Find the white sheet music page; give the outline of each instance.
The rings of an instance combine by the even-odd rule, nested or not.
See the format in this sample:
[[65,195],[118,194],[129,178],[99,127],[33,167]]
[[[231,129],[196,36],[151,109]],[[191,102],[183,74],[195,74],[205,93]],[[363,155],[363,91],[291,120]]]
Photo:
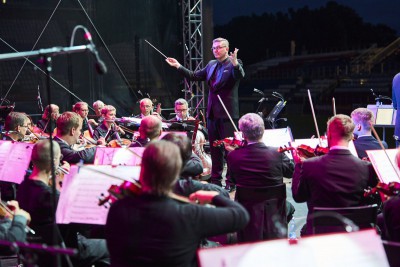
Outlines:
[[140,172],[140,166],[110,166],[104,165],[100,166],[90,165],[86,165],[82,167],[72,166],[70,174],[64,178],[63,187],[61,192],[56,214],[56,221],[60,224],[76,223],[105,225],[108,213],[108,209],[103,206],[98,206],[98,200],[101,194],[109,195],[107,191],[111,185],[118,185],[122,184],[123,180],[108,176],[107,173],[113,176],[120,177],[127,181],[138,180]]
[[387,184],[391,182],[400,182],[400,171],[396,163],[395,158],[398,151],[397,149],[387,149],[385,150],[368,150],[366,151],[371,162],[381,182]]
[[19,142],[6,141],[0,140],[0,181],[12,182],[19,184],[23,181],[25,174],[26,170],[28,169],[34,144],[25,143]]
[[286,266],[307,267],[329,267],[346,266],[351,267],[355,266],[372,267],[389,267],[385,252],[380,238],[374,229],[348,233],[318,235],[301,238],[297,244],[290,245],[288,240],[282,239],[247,244],[243,244],[198,250],[198,259],[201,267],[262,267],[267,266],[282,267]]

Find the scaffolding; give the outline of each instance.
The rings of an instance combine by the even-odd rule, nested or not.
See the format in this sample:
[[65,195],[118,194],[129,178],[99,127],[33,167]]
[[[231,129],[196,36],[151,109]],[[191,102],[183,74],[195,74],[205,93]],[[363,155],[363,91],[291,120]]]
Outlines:
[[[202,0],[182,0],[183,35],[183,44],[184,66],[189,69],[195,71],[199,70],[203,68],[203,57],[202,26]],[[199,111],[204,110],[205,106],[204,89],[204,82],[200,81],[190,81],[186,79],[184,80],[185,92],[185,99],[188,101],[189,105],[192,109],[192,115],[195,117],[199,115]]]

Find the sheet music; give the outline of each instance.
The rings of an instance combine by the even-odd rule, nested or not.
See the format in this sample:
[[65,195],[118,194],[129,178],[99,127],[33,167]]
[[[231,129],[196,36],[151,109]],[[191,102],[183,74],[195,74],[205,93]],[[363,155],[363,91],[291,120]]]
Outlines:
[[[385,150],[366,150],[367,154],[378,176],[380,181],[386,184],[393,182],[400,182],[400,172],[395,160],[398,149],[387,149]],[[385,153],[386,150],[387,156]]]
[[5,141],[1,140],[0,143],[0,181],[12,182],[19,184],[23,181],[25,174],[26,170],[28,169],[34,144],[14,142],[10,141]]
[[[265,145],[275,147],[283,147],[289,145],[290,142],[293,142],[293,138],[290,127],[285,127],[287,128],[270,129],[266,129],[264,132],[263,136],[262,141]],[[285,154],[291,159],[292,159],[292,154],[290,153]]]
[[56,222],[60,224],[77,223],[105,225],[108,213],[108,209],[103,206],[98,206],[98,200],[101,194],[109,195],[107,191],[111,185],[120,185],[123,181],[94,171],[98,171],[122,178],[128,181],[139,180],[140,166],[100,166],[88,165],[80,168],[77,166],[71,166],[70,175],[65,176],[63,185],[56,213]]
[[96,153],[94,163],[96,165],[110,165],[133,166],[137,166],[141,164],[141,157],[143,154],[145,148],[143,147],[121,148],[117,148],[99,147],[96,149]]
[[283,239],[252,243],[253,244],[241,244],[233,246],[228,246],[209,249],[199,249],[198,254],[199,262],[201,267],[258,267],[271,266],[278,267],[289,266],[312,267],[356,266],[371,267],[387,267],[389,266],[381,240],[374,229],[349,233],[345,233],[311,236],[300,239],[297,244],[290,245],[288,240]]

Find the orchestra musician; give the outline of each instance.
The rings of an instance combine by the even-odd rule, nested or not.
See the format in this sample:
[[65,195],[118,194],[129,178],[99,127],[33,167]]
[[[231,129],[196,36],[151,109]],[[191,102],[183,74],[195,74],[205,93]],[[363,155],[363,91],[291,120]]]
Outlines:
[[[195,71],[188,70],[184,67],[174,58],[167,58],[166,61],[170,66],[177,68],[179,73],[183,74],[187,79],[199,81],[207,81],[209,89],[207,108],[207,126],[210,143],[230,136],[234,136],[234,127],[229,119],[229,114],[236,122],[239,117],[238,88],[241,79],[243,79],[245,74],[242,66],[242,62],[237,58],[238,49],[235,48],[234,52],[229,53],[229,41],[223,38],[218,38],[213,40],[212,49],[215,59],[210,61],[203,69]],[[211,147],[212,169],[211,182],[218,185],[222,185],[222,175],[224,167],[224,149],[220,147]],[[219,102],[218,95],[226,107],[227,112],[225,112],[223,105]]]
[[141,123],[139,129],[139,137],[132,141],[130,147],[143,147],[145,146],[152,141],[158,140],[162,132],[162,123],[160,119],[156,116],[145,116],[141,121]]
[[168,141],[161,140],[149,143],[143,154],[140,176],[141,193],[133,196],[127,196],[113,203],[109,211],[106,224],[106,238],[111,258],[111,265],[120,267],[137,266],[196,266],[196,253],[202,239],[211,236],[233,232],[244,227],[249,219],[247,212],[241,205],[225,197],[220,196],[216,191],[197,191],[190,196],[191,201],[202,204],[213,204],[216,208],[182,202],[173,198],[171,191],[179,176],[182,165],[182,161],[179,149],[176,145]]
[[95,112],[96,116],[100,118],[102,116],[101,113],[102,108],[106,105],[100,100],[98,100],[93,103],[93,108]]
[[[230,179],[238,186],[249,188],[261,188],[269,186],[274,186],[283,184],[283,177],[291,178],[294,170],[294,163],[283,153],[279,153],[277,148],[266,146],[262,141],[265,129],[263,120],[258,114],[252,113],[248,113],[240,118],[239,123],[239,128],[243,135],[243,137],[247,142],[247,144],[230,152],[227,157],[227,161]],[[245,228],[238,237],[238,240],[242,242],[256,241],[260,238],[267,239],[272,237],[273,233],[268,233],[268,229],[263,229],[262,224],[258,224],[261,229],[249,229]],[[286,200],[287,223],[290,221],[295,210],[293,205]],[[263,207],[260,207],[259,217],[253,219],[257,221],[264,221]],[[272,214],[268,215],[272,218]]]
[[[50,112],[50,107],[48,104],[46,107],[43,114],[42,115],[42,119],[37,122],[37,128],[41,130],[43,134],[43,132],[49,134],[53,133],[54,130],[56,126],[56,121],[60,114],[60,110],[58,106],[54,104],[51,104],[51,114],[49,114]],[[52,122],[51,124],[52,124],[50,127],[50,118]]]
[[104,107],[105,106],[104,102],[100,101],[102,100],[98,100],[93,103],[93,108],[95,112],[97,119],[97,121],[99,124],[102,123],[103,119],[101,112],[101,111]]
[[[53,141],[53,145],[54,163],[50,156],[50,140],[41,140],[36,143],[32,151],[31,160],[33,164],[33,170],[31,175],[22,182],[18,190],[17,198],[21,207],[27,210],[32,216],[31,227],[37,231],[35,237],[38,242],[54,245],[52,236],[55,222],[55,215],[56,207],[52,207],[52,199],[54,195],[57,205],[61,193],[56,189],[55,196],[50,185],[51,181],[51,163],[58,167],[62,156],[60,148],[57,142]],[[98,266],[109,266],[109,256],[104,239],[94,239],[86,238],[82,232],[77,232],[78,226],[72,225],[64,225],[60,227],[60,233],[56,229],[57,241],[57,245],[61,244],[59,233],[65,241],[67,246],[77,248],[78,252],[77,257],[71,260],[76,261],[74,266],[91,266],[97,263],[104,264]],[[54,266],[51,261],[52,259],[44,254],[42,259],[39,255],[39,266]],[[77,122],[82,120],[77,114],[70,112],[66,112],[61,115],[59,120],[63,121],[67,115],[75,116]],[[61,131],[66,129],[58,127]]]
[[219,192],[223,196],[229,198],[229,193],[223,188],[213,184],[205,183],[192,179],[202,173],[203,173],[203,165],[201,160],[192,150],[192,145],[189,138],[184,135],[180,135],[172,132],[165,135],[162,139],[163,140],[169,141],[175,144],[179,147],[182,160],[182,169],[179,178],[174,187],[173,192],[179,195],[186,196],[188,197],[191,194],[199,190],[211,191],[215,191]]
[[[341,113],[329,119],[327,125],[327,137],[328,145],[330,149],[328,153],[322,156],[310,158],[303,161],[294,153],[294,159],[296,163],[292,183],[292,194],[295,201],[299,203],[303,202],[307,202],[308,210],[308,218],[313,212],[313,207],[350,207],[364,205],[364,190],[369,186],[374,187],[377,183],[375,172],[370,162],[361,160],[353,155],[349,150],[348,146],[353,137],[353,133],[355,126],[350,117]],[[302,228],[302,234],[312,234],[312,228],[311,221],[307,219],[307,226]]]
[[[65,112],[61,114],[57,120],[57,134],[54,139],[59,145],[61,149],[61,153],[64,160],[70,163],[79,163],[82,159],[84,163],[93,163],[96,150],[96,147],[92,147],[77,151],[72,148],[73,145],[77,144],[80,137],[82,133],[82,118],[77,113],[73,112]],[[100,145],[105,145],[105,141],[104,138],[99,138],[96,143]]]
[[102,117],[103,119],[101,124],[94,130],[93,139],[97,140],[102,137],[107,139],[104,141],[108,142],[112,140],[118,139],[117,133],[119,135],[124,135],[125,131],[115,123],[116,115],[116,110],[114,106],[110,105],[105,105],[101,111]]
[[74,105],[73,106],[73,112],[77,113],[83,120],[82,128],[82,132],[89,130],[89,127],[97,127],[98,125],[98,123],[93,119],[88,119],[88,115],[89,111],[88,104],[85,102],[78,102]]
[[[365,150],[372,150],[381,149],[379,142],[372,136],[371,131],[371,127],[374,123],[375,119],[373,113],[369,109],[365,108],[357,108],[351,112],[351,117],[355,125],[354,133],[357,137],[353,142],[355,146],[359,159],[363,159],[369,158]],[[388,147],[387,143],[383,141],[382,143],[386,150]]]
[[159,113],[158,112],[154,112],[154,105],[151,99],[147,98],[144,98],[140,100],[140,109],[141,113],[139,115],[133,116],[136,118],[143,118],[147,116],[152,115],[156,116],[157,118],[161,120],[163,119]]
[[31,128],[31,122],[29,118],[26,114],[19,112],[10,112],[7,116],[5,121],[4,130],[1,137],[2,140],[15,141],[23,141],[25,136],[29,131],[30,126]]

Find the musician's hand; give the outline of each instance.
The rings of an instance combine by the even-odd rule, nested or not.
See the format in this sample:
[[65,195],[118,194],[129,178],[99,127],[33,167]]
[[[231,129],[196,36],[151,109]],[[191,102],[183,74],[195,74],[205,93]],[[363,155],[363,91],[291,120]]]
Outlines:
[[125,131],[120,127],[118,126],[117,125],[115,130],[119,133],[123,135],[124,133],[125,135]]
[[88,122],[89,123],[95,127],[97,127],[99,124],[93,119],[89,119]]
[[169,65],[178,69],[181,65],[175,58],[166,58],[166,61]]
[[[19,215],[24,216],[27,220],[27,224],[31,221],[31,217],[29,213],[22,209],[20,209],[19,204],[17,201],[13,200],[9,201],[7,203],[8,208],[13,211],[14,215]],[[11,219],[11,213],[10,215],[7,215],[5,216]]]
[[156,113],[158,112],[154,112],[150,115],[156,116],[158,119],[163,120],[163,119],[160,114]]
[[237,52],[240,50],[236,48],[235,48],[234,52],[230,52],[229,56],[231,63],[232,61],[233,66],[237,66],[239,64],[237,58]]
[[306,158],[302,155],[299,153],[298,153],[297,149],[293,149],[292,152],[293,160],[295,164],[303,162]]
[[97,145],[101,145],[105,146],[106,145],[106,141],[104,137],[100,137],[97,141]]
[[230,152],[238,148],[237,147],[237,146],[234,145],[224,144],[225,150],[228,152]]
[[196,192],[191,194],[189,198],[191,202],[202,204],[207,204],[211,203],[213,198],[217,195],[220,194],[216,191],[208,191],[200,190]]

